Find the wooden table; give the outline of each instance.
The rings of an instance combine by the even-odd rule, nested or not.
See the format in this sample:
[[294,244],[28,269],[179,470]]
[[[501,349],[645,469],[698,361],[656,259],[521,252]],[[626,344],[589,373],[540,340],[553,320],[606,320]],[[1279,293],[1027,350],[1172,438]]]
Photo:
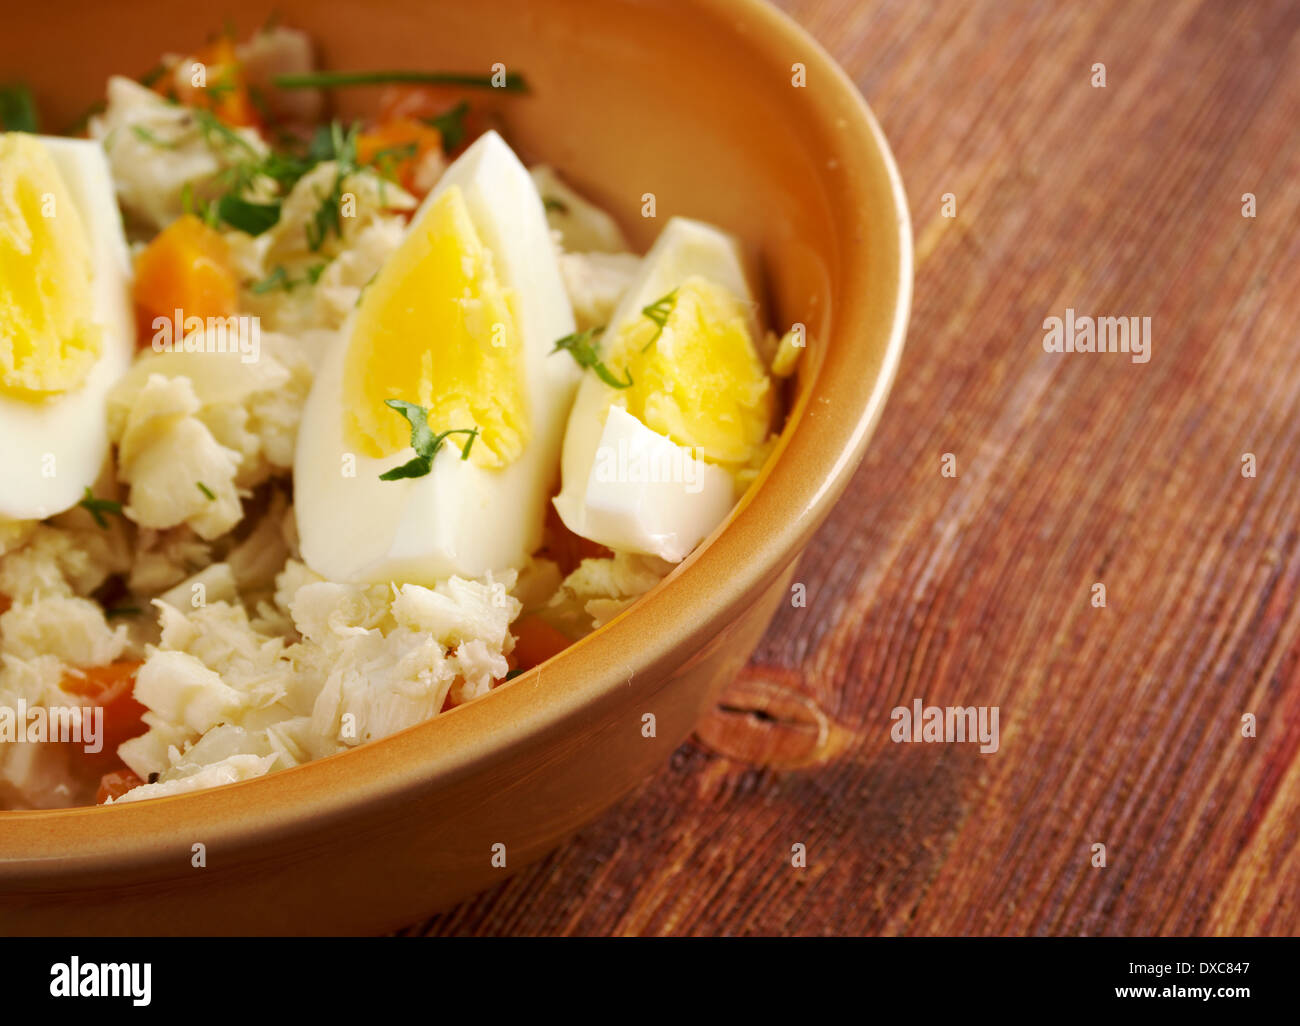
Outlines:
[[[1300,929],[1300,40],[1300,7],[1289,0],[1055,3],[786,0],[785,6],[839,59],[872,105],[894,148],[909,192],[917,246],[915,308],[900,376],[863,468],[800,564],[809,604],[783,610],[725,704],[658,776],[547,861],[410,932],[437,934],[1290,934]],[[998,706],[1001,746],[892,743],[890,711],[920,698],[929,706]],[[1152,356],[1045,352],[1044,318],[1150,316]],[[791,867],[793,844],[806,845],[807,868]],[[1243,715],[1255,716],[1255,737],[1243,737]],[[945,453],[955,456],[956,477],[942,474]]]

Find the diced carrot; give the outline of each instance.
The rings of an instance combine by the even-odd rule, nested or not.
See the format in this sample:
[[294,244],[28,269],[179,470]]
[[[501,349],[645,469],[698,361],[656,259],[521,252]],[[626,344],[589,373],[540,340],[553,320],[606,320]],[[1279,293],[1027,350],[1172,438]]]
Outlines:
[[141,664],[135,661],[119,661],[114,663],[82,669],[79,674],[67,674],[61,683],[62,689],[71,694],[81,696],[103,709],[103,729],[101,752],[86,755],[89,760],[117,762],[116,750],[121,743],[144,732],[146,727],[141,718],[146,708],[133,697],[136,674]]
[[140,777],[128,768],[107,773],[101,777],[95,800],[96,804],[103,804],[110,798],[115,799],[120,797],[128,791],[144,783]]
[[[153,90],[186,106],[209,110],[222,122],[233,127],[262,127],[262,120],[253,101],[236,54],[233,40],[229,36],[223,35],[187,59],[169,68],[152,86]],[[201,84],[193,84],[197,73],[196,63],[203,65]]]
[[469,104],[464,120],[465,133],[462,141],[455,149],[463,147],[483,133],[489,126],[486,110],[465,87],[407,84],[385,86],[379,97],[377,108],[377,119],[380,124],[406,119],[422,121],[446,114],[463,101]]
[[516,637],[516,643],[512,654],[516,660],[518,668],[525,670],[541,664],[570,645],[570,640],[539,616],[526,614],[513,624],[511,630]]
[[380,123],[369,131],[360,134],[357,139],[357,159],[360,164],[373,166],[382,174],[398,182],[408,191],[421,196],[426,190],[418,181],[418,171],[430,153],[440,153],[442,146],[441,134],[434,128],[418,120],[402,117]]
[[235,312],[238,294],[238,285],[228,244],[217,232],[195,216],[186,214],[173,222],[153,239],[136,260],[134,291],[138,343],[147,346],[154,335],[154,318],[161,317],[171,322],[179,309],[183,318],[228,317]]

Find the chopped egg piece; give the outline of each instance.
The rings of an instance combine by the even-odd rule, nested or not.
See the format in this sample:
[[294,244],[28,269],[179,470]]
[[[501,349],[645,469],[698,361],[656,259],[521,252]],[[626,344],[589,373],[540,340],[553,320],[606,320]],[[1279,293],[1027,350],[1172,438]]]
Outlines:
[[[362,296],[361,304],[322,364],[305,407],[299,432],[294,471],[296,516],[303,559],[316,572],[332,580],[361,583],[394,581],[430,584],[453,575],[471,577],[522,566],[541,541],[546,504],[553,488],[565,421],[581,373],[571,360],[549,359],[554,341],[574,331],[574,322],[541,198],[526,169],[497,133],[488,131],[452,164],[413,218],[404,242]],[[412,433],[428,455],[433,438],[454,431],[421,468]],[[414,405],[400,414],[389,402]],[[426,420],[416,430],[409,417]]]
[[591,372],[585,376],[569,419],[563,455],[563,489],[553,502],[566,526],[577,534],[616,550],[680,561],[725,518],[740,491],[767,454],[775,401],[772,386],[756,347],[756,307],[736,239],[710,226],[676,217],[664,229],[617,308],[601,340],[602,360],[613,379],[631,383],[620,389]]
[[14,132],[0,135],[0,471],[7,483],[0,491],[0,518],[42,519],[74,506],[99,475],[108,453],[105,397],[111,385],[127,369],[134,349],[134,331],[129,301],[130,268],[121,221],[106,158],[97,142],[49,138]]

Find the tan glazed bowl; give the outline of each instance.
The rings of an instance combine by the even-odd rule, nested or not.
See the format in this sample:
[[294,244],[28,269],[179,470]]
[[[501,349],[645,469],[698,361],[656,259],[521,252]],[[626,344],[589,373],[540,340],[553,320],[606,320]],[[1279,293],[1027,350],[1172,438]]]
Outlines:
[[[893,379],[904,339],[912,282],[911,236],[902,184],[877,123],[850,81],[809,36],[759,0],[495,0],[478,4],[408,0],[274,0],[283,22],[313,34],[323,67],[341,70],[408,68],[487,71],[496,61],[527,75],[529,96],[484,95],[526,161],[546,161],[614,212],[638,247],[645,247],[670,215],[706,218],[742,236],[761,270],[771,324],[806,323],[808,339],[780,447],[730,521],[653,592],[605,628],[481,700],[367,746],[266,777],[201,793],[119,806],[0,814],[0,931],[8,933],[269,933],[377,932],[399,927],[494,883],[551,850],[665,763],[751,653],[778,605],[789,598],[794,562],[858,466]],[[229,15],[242,35],[264,22],[272,4],[236,1],[220,7],[147,0],[126,5],[47,0],[9,11],[0,41],[0,79],[30,83],[49,130],[68,124],[102,93],[110,73],[139,75],[163,54],[197,47]],[[338,112],[362,112],[375,102],[374,89],[339,91]],[[656,219],[641,216],[646,193],[655,194]],[[506,869],[493,866],[493,846],[505,845]],[[646,713],[655,714],[656,737],[641,734]],[[201,843],[207,865],[196,869],[192,852]]]

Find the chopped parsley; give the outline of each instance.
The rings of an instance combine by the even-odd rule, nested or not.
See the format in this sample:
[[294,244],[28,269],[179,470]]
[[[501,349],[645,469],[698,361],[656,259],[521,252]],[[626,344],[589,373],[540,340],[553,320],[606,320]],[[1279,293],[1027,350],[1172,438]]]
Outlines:
[[259,235],[275,226],[280,218],[281,206],[279,202],[262,203],[246,200],[232,193],[227,193],[219,198],[215,204],[216,216],[219,221],[253,236]]
[[569,210],[568,206],[562,201],[556,198],[547,196],[543,198],[544,209],[548,212],[556,212],[562,214],[567,214]]
[[642,314],[657,325],[657,329],[651,338],[642,349],[642,353],[648,350],[660,337],[675,306],[678,289],[674,289],[654,302],[642,308]]
[[118,516],[122,516],[122,504],[118,501],[96,498],[88,485],[84,491],[83,497],[77,504],[88,511],[98,526],[105,529],[109,526],[103,514],[110,513]]
[[479,433],[477,427],[469,429],[453,429],[435,434],[427,423],[428,411],[419,405],[401,400],[388,399],[384,402],[406,419],[411,424],[411,445],[417,454],[413,459],[380,475],[380,479],[387,481],[423,477],[431,472],[434,456],[449,435],[464,434],[469,436],[461,451],[461,460],[467,460],[473,443]]
[[17,83],[9,85],[0,85],[0,130],[34,133],[39,130],[39,121],[33,97],[29,88],[25,84]]
[[216,495],[207,485],[200,481],[195,483],[200,492],[210,500],[216,500]]
[[604,332],[604,327],[599,327],[568,335],[556,341],[552,352],[567,351],[579,366],[585,369],[592,369],[603,382],[616,389],[628,388],[634,383],[629,369],[625,369],[627,381],[620,381],[600,359],[594,340]]

